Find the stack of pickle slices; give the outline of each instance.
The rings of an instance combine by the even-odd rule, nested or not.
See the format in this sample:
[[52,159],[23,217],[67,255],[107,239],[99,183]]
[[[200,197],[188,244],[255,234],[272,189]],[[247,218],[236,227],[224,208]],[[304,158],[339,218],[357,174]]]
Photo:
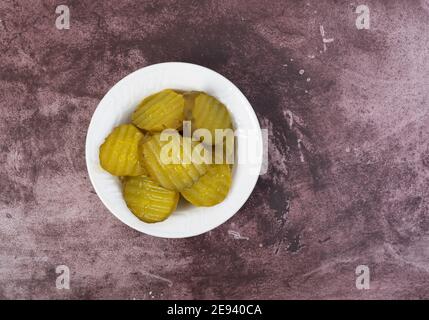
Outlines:
[[[102,168],[111,174],[120,177],[123,185],[123,195],[126,203],[131,212],[143,221],[150,223],[159,222],[166,219],[174,212],[181,196],[195,206],[213,206],[222,202],[228,194],[232,180],[230,165],[224,161],[209,162],[194,158],[195,150],[203,144],[203,148],[213,151],[218,143],[214,138],[216,129],[232,129],[232,124],[229,112],[225,105],[213,97],[203,92],[192,91],[186,92],[170,89],[166,89],[144,99],[137,107],[132,115],[132,123],[119,125],[109,134],[100,148],[99,157]],[[193,141],[187,148],[186,139],[191,139],[180,134],[184,121],[189,121],[192,125],[192,132],[198,133],[198,129],[205,129],[210,133],[209,137],[199,138],[200,143]],[[163,160],[163,147],[169,144],[169,163]],[[167,142],[162,137],[162,133],[169,129],[174,138]]]

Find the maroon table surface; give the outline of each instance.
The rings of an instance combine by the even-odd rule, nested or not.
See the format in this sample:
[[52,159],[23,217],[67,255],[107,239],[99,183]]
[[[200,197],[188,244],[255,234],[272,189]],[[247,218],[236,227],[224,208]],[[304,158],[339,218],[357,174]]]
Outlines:
[[[53,1],[1,1],[0,9],[0,298],[62,299],[101,298],[142,299],[305,299],[309,298],[390,299],[429,298],[429,103],[429,1],[366,1],[370,14],[370,28],[359,30],[356,25],[358,3],[347,1],[271,1],[239,0],[207,1],[65,1],[60,3]],[[184,61],[203,65],[219,72],[236,84],[248,98],[256,112],[262,127],[269,130],[269,167],[245,205],[234,217],[221,226],[201,236],[185,239],[159,239],[134,231],[111,215],[95,194],[87,174],[84,149],[87,127],[97,105],[109,88],[126,75],[144,66],[165,61]],[[68,5],[70,12],[70,29],[56,28],[57,4]],[[70,271],[70,289],[56,289],[57,265],[66,265]],[[356,285],[356,267],[366,265],[370,273],[370,288],[361,290]]]

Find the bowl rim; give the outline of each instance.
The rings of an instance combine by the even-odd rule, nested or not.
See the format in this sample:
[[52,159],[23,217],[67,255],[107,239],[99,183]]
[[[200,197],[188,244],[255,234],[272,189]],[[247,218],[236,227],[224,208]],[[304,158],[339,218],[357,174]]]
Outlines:
[[[161,238],[173,239],[178,238],[187,238],[197,236],[213,230],[226,222],[236,214],[243,206],[246,203],[253,191],[259,178],[262,166],[263,158],[262,133],[259,121],[253,108],[248,100],[238,87],[230,80],[221,74],[207,67],[196,64],[185,62],[174,62],[165,62],[148,65],[138,69],[128,74],[122,78],[106,91],[103,97],[101,98],[93,112],[87,130],[85,142],[85,161],[89,178],[97,196],[108,210],[112,214],[123,223],[135,230],[148,235]],[[90,148],[88,142],[90,138],[89,134],[96,120],[95,116],[100,106],[106,98],[109,92],[133,75],[144,70],[148,71],[152,69],[169,67],[179,65],[200,69],[204,72],[212,73],[221,78],[230,86],[234,87],[247,110],[246,110],[256,125],[257,135],[261,142],[257,155],[256,166],[254,177],[250,183],[249,181],[249,192],[243,198],[236,210],[232,210],[229,214],[225,214],[221,220],[209,229],[205,230],[200,230],[184,235],[180,235],[162,234],[145,230],[146,231],[141,230],[135,226],[122,219],[120,215],[116,213],[114,209],[110,207],[102,196],[100,190],[98,190],[94,175],[91,169],[89,156],[88,156]]]

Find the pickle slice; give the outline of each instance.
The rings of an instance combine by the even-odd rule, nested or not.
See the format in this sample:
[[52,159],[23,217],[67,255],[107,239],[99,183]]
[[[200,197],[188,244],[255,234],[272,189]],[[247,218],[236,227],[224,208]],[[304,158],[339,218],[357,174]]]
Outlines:
[[211,165],[206,174],[202,176],[199,180],[190,187],[181,191],[182,196],[190,203],[196,206],[202,206],[206,207],[213,206],[222,202],[226,197],[229,191],[232,182],[231,175],[231,171],[229,165],[225,164],[220,164],[218,165]]
[[192,110],[195,103],[195,98],[202,92],[196,91],[188,91],[183,93],[183,96],[185,100],[184,109],[184,115],[186,120],[191,120],[192,116]]
[[172,190],[180,191],[194,184],[207,170],[207,164],[197,159],[190,158],[196,156],[192,152],[196,146],[192,144],[185,146],[183,142],[185,139],[177,133],[171,133],[174,138],[169,141],[161,141],[161,134],[156,134],[151,137],[142,144],[142,158],[146,169],[151,177],[163,187]]
[[185,101],[182,95],[170,89],[166,89],[144,99],[138,106],[132,115],[132,123],[142,129],[152,132],[158,132],[168,128],[175,129],[180,128],[184,119],[184,107]]
[[199,129],[208,129],[211,135],[211,140],[204,139],[204,142],[208,144],[215,144],[215,129],[232,129],[232,125],[230,116],[228,111],[224,104],[223,104],[215,98],[204,93],[200,93],[195,99],[194,104],[192,108],[192,116],[191,116],[193,132]]
[[172,212],[176,209],[179,198],[179,193],[161,187],[147,176],[140,176],[136,177],[127,177],[124,182],[123,189],[124,200],[131,212],[144,222],[153,223],[162,221],[169,217]]
[[233,136],[232,139],[225,139],[223,144],[217,144],[213,146],[211,146],[212,148],[212,155],[213,153],[212,162],[214,164],[229,164],[231,168],[231,166],[235,163],[235,139]]
[[124,124],[115,128],[108,136],[100,147],[99,156],[100,163],[103,169],[116,176],[135,176],[144,174],[146,172],[140,160],[138,149],[138,147],[143,135],[133,124]]

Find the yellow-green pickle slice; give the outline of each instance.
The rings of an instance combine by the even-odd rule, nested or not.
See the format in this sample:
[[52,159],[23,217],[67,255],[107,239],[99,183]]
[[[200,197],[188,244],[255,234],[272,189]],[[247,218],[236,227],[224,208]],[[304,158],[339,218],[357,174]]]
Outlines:
[[191,156],[194,149],[194,144],[189,147],[185,147],[183,143],[183,139],[180,134],[174,135],[178,138],[168,141],[161,141],[161,134],[155,134],[142,144],[142,159],[146,169],[151,177],[163,187],[172,190],[180,191],[194,184],[202,175],[206,173],[208,165],[201,161],[198,162]]
[[231,175],[231,171],[229,165],[225,164],[220,164],[216,165],[211,165],[206,174],[201,177],[198,181],[189,188],[182,190],[181,193],[184,198],[193,205],[201,207],[201,206],[206,207],[213,206],[222,202],[226,197],[229,191],[232,182]]
[[172,212],[176,209],[179,198],[179,193],[174,191],[168,190],[160,186],[150,178],[145,176],[140,176],[136,177],[127,177],[124,182],[123,189],[124,198],[127,205],[131,212],[144,222],[153,223],[162,221],[169,217]]
[[99,157],[100,163],[103,169],[116,176],[135,176],[144,174],[146,172],[141,162],[138,147],[143,135],[133,124],[124,124],[115,128],[109,135],[100,147]]
[[195,97],[194,104],[192,108],[191,114],[192,128],[193,132],[198,129],[206,129],[210,132],[212,139],[211,141],[203,141],[206,143],[211,144],[215,144],[215,129],[232,129],[232,124],[230,116],[228,111],[224,104],[223,104],[215,98],[211,96],[204,93],[200,93],[199,95]]
[[196,91],[188,91],[183,93],[183,96],[185,100],[184,111],[185,119],[187,120],[191,120],[192,116],[192,110],[194,106],[195,102],[195,98],[202,92]]
[[181,127],[184,119],[184,109],[185,101],[182,95],[170,89],[166,89],[148,97],[142,101],[132,115],[132,123],[142,129],[152,132],[159,132],[167,128],[176,129]]

